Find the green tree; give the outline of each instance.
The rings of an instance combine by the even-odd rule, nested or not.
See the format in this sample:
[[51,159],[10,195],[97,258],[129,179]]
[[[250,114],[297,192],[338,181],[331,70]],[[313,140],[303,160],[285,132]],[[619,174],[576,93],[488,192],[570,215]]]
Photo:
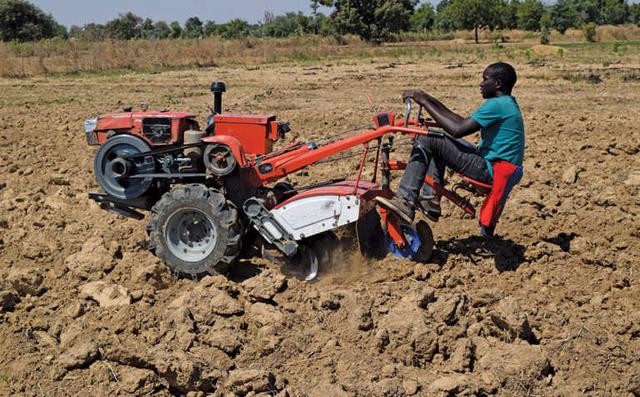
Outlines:
[[92,23],[88,23],[82,28],[82,32],[80,36],[81,39],[87,41],[99,41],[104,40],[107,36],[105,25]]
[[640,3],[630,4],[629,15],[629,22],[636,24],[638,26],[640,26]]
[[624,24],[628,20],[629,14],[629,6],[625,0],[604,0],[604,2],[601,13],[601,22],[604,24],[614,24],[612,25]]
[[265,20],[267,22],[263,24],[260,29],[260,34],[269,37],[287,37],[299,31],[300,27],[299,25],[298,14],[290,12],[282,16],[273,17]]
[[449,11],[449,7],[452,1],[453,0],[441,0],[436,7],[436,11],[435,26],[438,30],[447,32],[448,31],[455,30],[455,24]]
[[517,26],[520,29],[531,31],[537,31],[541,29],[540,21],[545,12],[544,4],[539,0],[524,0],[518,7],[516,12]]
[[577,12],[578,20],[574,27],[578,27],[587,23],[601,23],[602,0],[571,0],[569,3],[572,8]]
[[177,21],[172,21],[170,25],[170,33],[169,37],[175,39],[180,38],[182,35],[182,28],[179,22]]
[[206,20],[203,26],[203,35],[206,37],[212,36],[212,35],[216,34],[217,28],[218,25],[213,21],[209,20]]
[[577,27],[579,23],[580,18],[575,8],[570,0],[558,0],[551,10],[551,17],[552,27],[559,31],[563,35],[567,29]]
[[501,28],[516,29],[517,27],[517,11],[521,4],[520,0],[513,0],[509,1],[507,0],[503,0],[502,9],[499,16],[499,23],[497,27]]
[[310,8],[312,9],[312,14],[314,17],[318,14],[318,10],[320,6],[320,1],[318,0],[311,0]]
[[433,7],[430,3],[426,3],[421,5],[410,18],[410,24],[413,31],[425,32],[433,29],[435,21],[435,12]]
[[112,39],[119,40],[127,40],[141,38],[141,30],[143,19],[130,12],[121,15],[117,18],[107,23],[106,28],[107,36]]
[[462,29],[473,29],[475,33],[475,42],[479,43],[478,30],[481,28],[486,28],[493,29],[501,26],[505,3],[500,0],[453,0],[447,9],[457,28]]
[[391,34],[409,29],[409,19],[413,12],[418,0],[335,0],[329,2],[323,1],[323,5],[333,5],[335,9],[331,16],[332,23],[338,33],[343,34],[356,34],[366,41],[373,42],[380,42],[389,38]]
[[148,39],[155,38],[155,30],[153,22],[150,18],[145,18],[141,25],[141,38]]
[[186,20],[182,34],[182,37],[187,38],[197,38],[203,36],[203,24],[198,17],[191,17]]
[[247,22],[241,19],[236,18],[221,26],[218,32],[225,38],[230,39],[242,38],[248,36],[251,32],[251,25]]
[[69,37],[72,38],[78,38],[81,36],[82,32],[82,28],[76,25],[72,25],[69,29]]
[[19,0],[0,0],[0,40],[5,41],[33,41],[48,38],[55,36],[58,25],[51,15],[47,15],[40,9],[27,1]]
[[69,37],[69,33],[67,27],[63,25],[56,23],[55,24],[54,28],[55,36],[64,39],[68,39]]
[[159,39],[164,39],[168,38],[171,34],[171,29],[168,24],[164,21],[157,21],[153,26],[153,37]]

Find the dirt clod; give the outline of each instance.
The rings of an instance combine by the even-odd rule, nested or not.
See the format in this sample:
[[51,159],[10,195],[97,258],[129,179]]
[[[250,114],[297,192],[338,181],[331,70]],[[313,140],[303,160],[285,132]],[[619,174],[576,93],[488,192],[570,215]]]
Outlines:
[[270,301],[286,284],[286,278],[281,274],[277,274],[270,270],[265,270],[257,276],[244,281],[241,285],[248,294],[251,301]]
[[67,370],[86,367],[97,359],[99,355],[97,344],[93,341],[84,338],[84,339],[77,341],[63,352],[57,359],[57,363]]
[[267,371],[255,369],[239,369],[230,372],[228,378],[223,383],[223,387],[233,393],[243,396],[250,392],[258,393],[263,392],[270,392],[275,391],[275,378],[273,374]]
[[102,237],[91,237],[83,244],[80,251],[69,256],[65,260],[66,267],[74,274],[83,279],[88,279],[93,280],[100,279],[104,273],[110,271],[115,265],[116,256],[120,249],[119,245],[114,242],[107,244]]
[[7,277],[7,280],[13,288],[20,296],[33,295],[40,295],[44,289],[42,285],[43,279],[44,279],[41,273],[36,269],[14,268]]
[[127,289],[121,286],[101,281],[95,281],[90,283],[85,284],[80,287],[81,296],[84,297],[89,298],[97,302],[101,307],[106,308],[125,306],[131,304],[131,298]]

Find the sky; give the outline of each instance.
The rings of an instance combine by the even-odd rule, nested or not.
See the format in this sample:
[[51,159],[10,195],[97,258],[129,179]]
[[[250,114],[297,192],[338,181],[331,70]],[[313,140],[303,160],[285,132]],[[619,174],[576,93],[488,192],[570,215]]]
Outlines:
[[[52,14],[56,21],[66,26],[76,25],[81,26],[91,22],[104,23],[117,17],[122,13],[131,12],[142,17],[148,17],[155,21],[162,20],[169,22],[176,20],[183,24],[186,19],[193,16],[199,17],[202,21],[212,20],[218,23],[223,23],[235,18],[243,19],[251,23],[257,23],[263,19],[265,11],[269,11],[276,15],[282,15],[290,11],[301,11],[306,14],[311,13],[309,0],[172,0],[29,0],[48,14]],[[330,15],[331,8],[321,7],[319,11]],[[421,0],[421,4],[427,1],[436,5],[440,0]],[[542,0],[546,3],[552,3],[550,0]],[[633,0],[629,3],[634,3],[640,0]]]
[[[212,20],[218,23],[223,23],[235,18],[240,18],[252,23],[256,23],[263,19],[265,11],[269,11],[276,15],[282,15],[290,11],[301,11],[306,14],[311,13],[309,0],[174,0],[29,0],[40,8],[46,13],[51,13],[57,22],[66,26],[76,25],[81,26],[89,22],[104,23],[115,18],[122,13],[131,12],[142,17],[148,17],[155,21],[162,20],[169,22],[176,20],[182,23],[189,17],[198,16],[202,21]],[[322,6],[319,11],[329,15],[331,9]],[[437,0],[433,0],[432,3],[437,3]]]

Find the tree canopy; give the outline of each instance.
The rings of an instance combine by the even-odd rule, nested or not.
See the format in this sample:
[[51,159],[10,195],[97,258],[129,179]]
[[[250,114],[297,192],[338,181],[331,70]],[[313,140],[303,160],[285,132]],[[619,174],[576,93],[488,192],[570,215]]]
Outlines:
[[454,26],[459,29],[469,29],[474,30],[476,44],[478,41],[478,29],[485,28],[493,29],[501,25],[506,11],[505,4],[502,0],[452,0],[450,4],[443,10],[453,22]]
[[419,32],[424,32],[432,30],[435,22],[436,15],[434,9],[432,5],[428,3],[425,3],[420,6],[410,18],[411,30]]
[[[19,0],[0,0],[0,40],[5,41],[31,41],[54,37],[60,29],[59,25],[55,21],[52,16],[46,14],[40,9],[27,1]],[[63,32],[66,34],[66,27]]]
[[331,21],[338,32],[344,34],[356,34],[366,41],[379,42],[389,38],[392,34],[409,29],[409,20],[419,0],[340,0],[328,1],[324,0],[323,4],[335,7],[335,11],[331,15]]

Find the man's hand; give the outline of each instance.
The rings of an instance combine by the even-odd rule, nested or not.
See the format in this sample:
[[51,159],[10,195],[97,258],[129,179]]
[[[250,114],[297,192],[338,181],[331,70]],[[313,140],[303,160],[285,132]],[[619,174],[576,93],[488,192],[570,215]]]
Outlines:
[[482,127],[474,120],[470,118],[464,118],[450,110],[438,100],[423,91],[414,89],[406,90],[402,93],[403,102],[408,98],[413,99],[417,104],[421,105],[438,124],[441,127],[455,138],[460,138],[477,131]]
[[408,90],[405,90],[402,94],[403,102],[405,102],[408,98],[412,99],[423,106],[425,106],[425,102],[427,102],[428,95],[423,91],[421,90],[412,89]]

